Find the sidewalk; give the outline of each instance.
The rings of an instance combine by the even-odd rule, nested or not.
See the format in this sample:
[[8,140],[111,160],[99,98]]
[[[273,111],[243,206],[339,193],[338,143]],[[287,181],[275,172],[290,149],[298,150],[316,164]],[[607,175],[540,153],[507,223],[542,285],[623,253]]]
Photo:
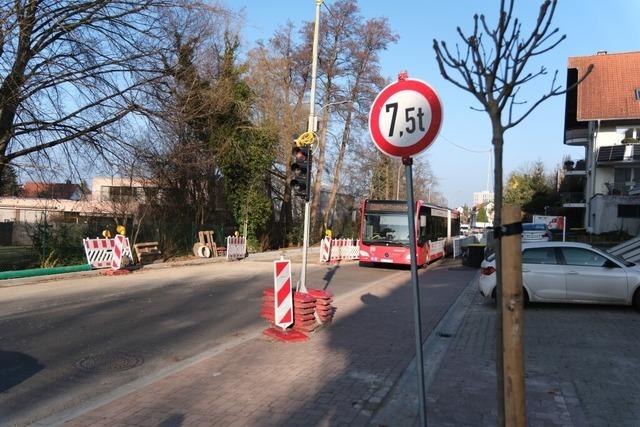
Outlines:
[[[527,425],[533,427],[551,426],[640,427],[640,374],[637,357],[640,352],[640,315],[632,307],[568,304],[532,304],[525,308],[524,335],[526,403]],[[425,374],[427,391],[427,423],[429,427],[450,426],[496,426],[495,319],[495,304],[483,299],[473,284],[467,288],[424,345]],[[415,363],[412,363],[387,397],[382,408],[376,414],[373,425],[419,426]]]
[[[413,318],[411,289],[407,281],[410,275],[407,271],[393,282],[377,283],[336,301],[337,311],[334,323],[314,334],[307,343],[289,344],[272,341],[263,336],[245,341],[214,356],[109,402],[88,402],[86,406],[42,421],[38,425],[63,423],[67,426],[201,426],[342,425],[368,425],[396,381],[402,375],[414,354]],[[430,333],[476,272],[449,259],[432,267],[421,278],[424,336]]]
[[[423,346],[427,395],[427,422],[429,426],[461,427],[496,426],[495,321],[495,306],[481,296],[472,282],[466,289],[436,330],[427,340]],[[526,377],[527,421],[529,426],[578,426],[587,425],[577,404],[575,393],[562,394],[562,385],[558,380],[543,373],[528,370]],[[387,398],[384,406],[376,415],[373,425],[408,426],[419,426],[419,420],[415,365],[415,359]],[[571,415],[568,406],[575,406]]]

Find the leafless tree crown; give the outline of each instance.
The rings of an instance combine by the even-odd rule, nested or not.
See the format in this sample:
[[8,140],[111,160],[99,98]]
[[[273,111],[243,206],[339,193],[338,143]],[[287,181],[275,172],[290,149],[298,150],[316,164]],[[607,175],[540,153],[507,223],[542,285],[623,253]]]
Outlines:
[[[548,74],[547,68],[543,65],[535,71],[527,71],[527,66],[532,59],[548,52],[560,44],[567,36],[559,34],[559,28],[551,28],[552,20],[556,10],[557,0],[546,0],[541,4],[537,18],[531,31],[527,34],[523,32],[522,23],[519,19],[514,17],[514,0],[501,0],[499,16],[496,26],[492,29],[484,15],[473,15],[473,28],[469,34],[457,26],[457,32],[462,40],[462,44],[456,44],[454,49],[449,48],[446,42],[434,40],[433,45],[441,74],[444,78],[458,87],[472,94],[480,102],[483,111],[499,116],[503,131],[516,126],[543,102],[551,97],[563,94],[568,90],[557,82],[558,70],[554,72],[549,89],[531,103],[518,100],[518,94],[521,87],[537,78]],[[577,83],[580,83],[590,72],[590,67]],[[524,106],[518,115],[515,107],[519,105]],[[502,112],[507,112],[506,117],[502,117]]]

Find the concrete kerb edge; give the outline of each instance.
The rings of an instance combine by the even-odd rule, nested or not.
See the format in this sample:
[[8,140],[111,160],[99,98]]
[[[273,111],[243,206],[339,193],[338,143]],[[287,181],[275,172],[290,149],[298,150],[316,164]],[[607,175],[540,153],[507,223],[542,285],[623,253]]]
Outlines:
[[[423,358],[425,382],[425,387],[427,394],[441,363],[452,341],[451,337],[442,337],[441,333],[452,335],[457,332],[472,303],[476,290],[474,285],[480,272],[477,272],[464,287],[455,301],[435,326],[430,334],[423,343]],[[414,426],[419,424],[419,416],[416,377],[416,358],[414,357],[398,380],[384,398],[380,408],[373,416],[371,425],[378,426],[386,425],[403,426]]]
[[[261,337],[264,325],[255,330],[242,337],[232,339],[228,342],[174,364],[155,373],[138,379],[119,387],[112,391],[88,400],[83,403],[51,415],[30,425],[40,427],[61,426],[65,423],[101,407],[163,379],[184,370],[253,339]],[[399,270],[396,274],[359,287],[334,298],[335,305],[338,306],[340,302],[349,298],[367,288],[394,281],[407,273]]]

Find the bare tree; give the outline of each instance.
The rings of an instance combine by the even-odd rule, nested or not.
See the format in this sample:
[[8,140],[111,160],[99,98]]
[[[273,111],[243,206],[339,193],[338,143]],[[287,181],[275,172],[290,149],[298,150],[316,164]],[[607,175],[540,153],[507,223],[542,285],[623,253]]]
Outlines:
[[134,111],[138,102],[139,89],[145,84],[158,77],[158,70],[149,67],[149,59],[159,51],[158,24],[158,8],[169,5],[163,0],[86,0],[82,1],[60,0],[0,0],[0,173],[8,162],[26,156],[45,154],[54,147],[66,144],[89,145],[99,149],[114,136],[105,134],[104,130]]
[[[500,226],[503,197],[503,180],[502,163],[504,136],[506,131],[518,125],[545,101],[575,87],[562,88],[557,81],[558,71],[554,73],[548,90],[531,103],[521,102],[518,96],[521,87],[549,73],[545,65],[531,72],[531,62],[553,49],[567,37],[559,34],[559,29],[551,26],[558,0],[545,0],[541,4],[537,18],[530,32],[523,31],[522,22],[514,16],[514,0],[501,0],[497,25],[491,27],[484,15],[474,15],[472,31],[468,33],[457,27],[461,41],[452,51],[444,41],[433,41],[436,58],[442,76],[457,87],[472,94],[481,105],[478,111],[484,111],[490,116],[495,162],[494,178],[495,192],[495,207],[494,226]],[[504,423],[502,360],[502,280],[498,274],[497,293],[497,358],[496,365],[498,382],[499,422]],[[499,238],[495,247],[497,270],[501,271],[501,246]],[[580,83],[591,72],[591,66],[576,84]]]
[[378,54],[397,40],[397,36],[391,31],[385,18],[374,18],[364,21],[358,14],[352,18],[351,36],[347,48],[346,55],[348,59],[344,65],[345,85],[344,95],[346,102],[341,109],[342,115],[342,132],[338,146],[337,157],[333,166],[332,181],[327,206],[323,216],[323,223],[327,224],[336,203],[338,190],[341,184],[341,175],[345,159],[354,128],[365,128],[368,109],[379,90],[383,87],[385,82],[380,73],[379,60]]

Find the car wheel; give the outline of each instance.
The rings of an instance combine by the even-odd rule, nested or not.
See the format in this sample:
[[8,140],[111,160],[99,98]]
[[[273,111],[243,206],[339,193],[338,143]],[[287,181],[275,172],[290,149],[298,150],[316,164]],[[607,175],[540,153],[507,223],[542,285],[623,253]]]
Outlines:
[[526,288],[523,287],[523,307],[525,307],[529,305],[530,301],[530,299],[527,291]]
[[640,286],[635,292],[634,294],[633,303],[637,311],[640,311]]

